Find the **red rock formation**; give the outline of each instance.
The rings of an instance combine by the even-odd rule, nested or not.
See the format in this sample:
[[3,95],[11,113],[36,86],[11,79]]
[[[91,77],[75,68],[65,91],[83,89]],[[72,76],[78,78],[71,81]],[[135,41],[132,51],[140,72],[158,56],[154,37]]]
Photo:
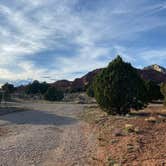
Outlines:
[[[82,77],[80,78],[75,79],[74,81],[62,80],[56,81],[55,83],[51,83],[50,85],[56,87],[65,91],[77,92],[78,91],[84,91],[89,83],[91,83],[94,78],[102,69],[97,69],[88,73]],[[148,67],[147,67],[141,70],[142,69],[138,69],[138,72],[143,79],[146,80],[151,80],[159,84],[159,83],[166,82],[166,74],[162,71],[165,71],[166,69],[160,66],[157,67],[157,65],[153,65]],[[26,86],[24,86],[19,88],[19,91],[26,88]],[[159,70],[162,69],[161,71]]]

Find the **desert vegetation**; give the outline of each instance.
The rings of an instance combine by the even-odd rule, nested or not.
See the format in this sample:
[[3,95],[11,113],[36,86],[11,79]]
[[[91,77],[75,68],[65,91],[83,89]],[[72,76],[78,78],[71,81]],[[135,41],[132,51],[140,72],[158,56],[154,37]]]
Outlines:
[[166,83],[162,83],[161,86],[161,91],[164,97],[164,104],[166,107]]
[[[158,100],[163,100],[164,90],[164,88],[160,89],[161,85],[154,81],[148,80],[144,80],[139,74],[137,69],[136,69],[129,63],[124,62],[122,58],[118,55],[117,58],[113,60],[113,61],[109,63],[108,67],[101,70],[93,80],[88,86],[87,91],[87,95],[91,97],[95,97],[97,102],[103,110],[104,110],[110,114],[115,114],[124,115],[130,112],[131,109],[139,110],[147,106],[148,103]],[[164,86],[163,84],[162,87]]]
[[87,95],[90,97],[94,97],[94,90],[93,85],[94,87],[93,83],[89,85],[88,86],[86,90]]
[[94,91],[94,95],[99,105],[110,114],[118,114],[123,115],[129,113],[130,109],[132,108],[136,109],[140,109],[146,105],[147,101],[147,92],[146,88],[145,83],[138,74],[136,70],[129,63],[125,63],[119,55],[118,57],[111,62],[108,66],[107,68],[103,69],[99,75],[98,75],[93,83]]
[[15,88],[13,84],[5,83],[1,88],[0,97],[0,101],[5,100],[7,100],[5,101],[11,100],[11,94],[13,94],[15,90]]
[[52,87],[48,88],[48,89],[44,95],[44,97],[46,100],[53,101],[60,101],[64,98],[64,94],[63,91],[59,90],[54,87]]
[[49,84],[45,82],[40,83],[40,82],[36,80],[34,81],[26,87],[26,93],[29,94],[40,94],[38,93],[42,94],[45,94],[49,87]]
[[15,90],[14,85],[12,84],[6,83],[2,86],[2,90],[6,91],[5,92],[10,94],[14,92]]
[[161,93],[160,86],[162,85],[159,85],[156,83],[152,81],[146,81],[145,85],[146,83],[147,95],[148,101],[151,102],[155,100],[160,100],[158,99],[163,100],[163,94]]
[[61,101],[64,97],[64,92],[60,89],[54,87],[45,82],[41,82],[41,83],[38,81],[36,80],[34,81],[26,87],[26,93],[30,95],[40,95],[40,97],[46,99],[44,100],[53,101]]

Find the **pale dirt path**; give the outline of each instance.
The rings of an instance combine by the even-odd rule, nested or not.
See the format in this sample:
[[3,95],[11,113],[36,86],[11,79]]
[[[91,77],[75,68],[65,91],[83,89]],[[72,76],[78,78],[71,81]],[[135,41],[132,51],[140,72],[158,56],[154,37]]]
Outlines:
[[0,116],[0,127],[7,130],[6,134],[0,137],[0,166],[71,166],[75,165],[82,166],[94,165],[92,161],[92,157],[94,153],[96,146],[96,140],[90,127],[87,123],[81,121],[77,118],[77,114],[82,111],[83,111],[84,107],[83,105],[65,104],[38,104],[40,103],[33,104],[27,103],[22,105],[33,111],[28,111],[18,112]]

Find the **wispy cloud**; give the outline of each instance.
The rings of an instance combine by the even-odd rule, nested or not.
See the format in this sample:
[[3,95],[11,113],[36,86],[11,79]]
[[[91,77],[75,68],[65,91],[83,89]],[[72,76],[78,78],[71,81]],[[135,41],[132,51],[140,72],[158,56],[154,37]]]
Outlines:
[[[158,61],[163,60],[165,53],[162,48],[155,51],[148,43],[140,49],[138,44],[136,48],[132,47],[133,43],[140,42],[145,39],[145,35],[151,32],[156,33],[160,31],[160,28],[166,27],[165,17],[166,15],[166,3],[161,0],[157,1],[145,0],[136,1],[130,0],[110,0],[103,1],[101,0],[92,1],[86,0],[85,1],[79,0],[50,0],[46,1],[38,0],[13,0],[11,5],[9,0],[0,2],[0,55],[1,59],[0,64],[0,71],[1,79],[6,80],[35,79],[50,81],[53,79],[60,79],[64,78],[73,79],[90,70],[104,66],[117,54],[122,54],[125,60],[133,62],[137,64],[143,61],[147,62],[149,60],[152,62],[159,55]],[[40,59],[41,55],[44,51],[48,63],[42,62],[43,58]],[[148,51],[140,53],[143,49],[148,47]],[[146,55],[153,52],[153,57]],[[19,70],[12,70],[12,66],[15,68],[19,68]],[[52,51],[51,60],[49,55]],[[139,54],[139,58],[135,56]]]
[[153,64],[159,63],[163,63],[161,64],[165,65],[166,57],[166,49],[159,50],[155,50],[151,49],[152,50],[146,50],[141,53],[140,54],[140,55],[143,59],[144,61],[145,59],[146,63],[155,63]]

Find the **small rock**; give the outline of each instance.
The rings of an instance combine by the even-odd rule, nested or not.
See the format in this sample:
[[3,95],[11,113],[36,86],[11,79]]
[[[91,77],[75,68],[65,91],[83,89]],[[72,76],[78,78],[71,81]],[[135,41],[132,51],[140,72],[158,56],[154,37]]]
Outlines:
[[127,151],[130,153],[134,151],[134,145],[130,144],[128,144],[127,147]]
[[111,144],[114,144],[119,142],[119,140],[114,140],[114,138],[111,142]]
[[141,132],[139,128],[140,127],[136,127],[135,129],[134,127],[134,132],[138,134]]
[[125,131],[129,132],[127,133],[134,132],[134,126],[131,124],[125,124]]
[[126,117],[131,117],[131,115],[130,114],[126,114]]
[[122,131],[117,129],[117,131],[116,129],[113,133],[114,136],[123,136]]
[[154,117],[148,117],[150,118],[146,118],[145,121],[153,123],[154,123],[158,120]]

